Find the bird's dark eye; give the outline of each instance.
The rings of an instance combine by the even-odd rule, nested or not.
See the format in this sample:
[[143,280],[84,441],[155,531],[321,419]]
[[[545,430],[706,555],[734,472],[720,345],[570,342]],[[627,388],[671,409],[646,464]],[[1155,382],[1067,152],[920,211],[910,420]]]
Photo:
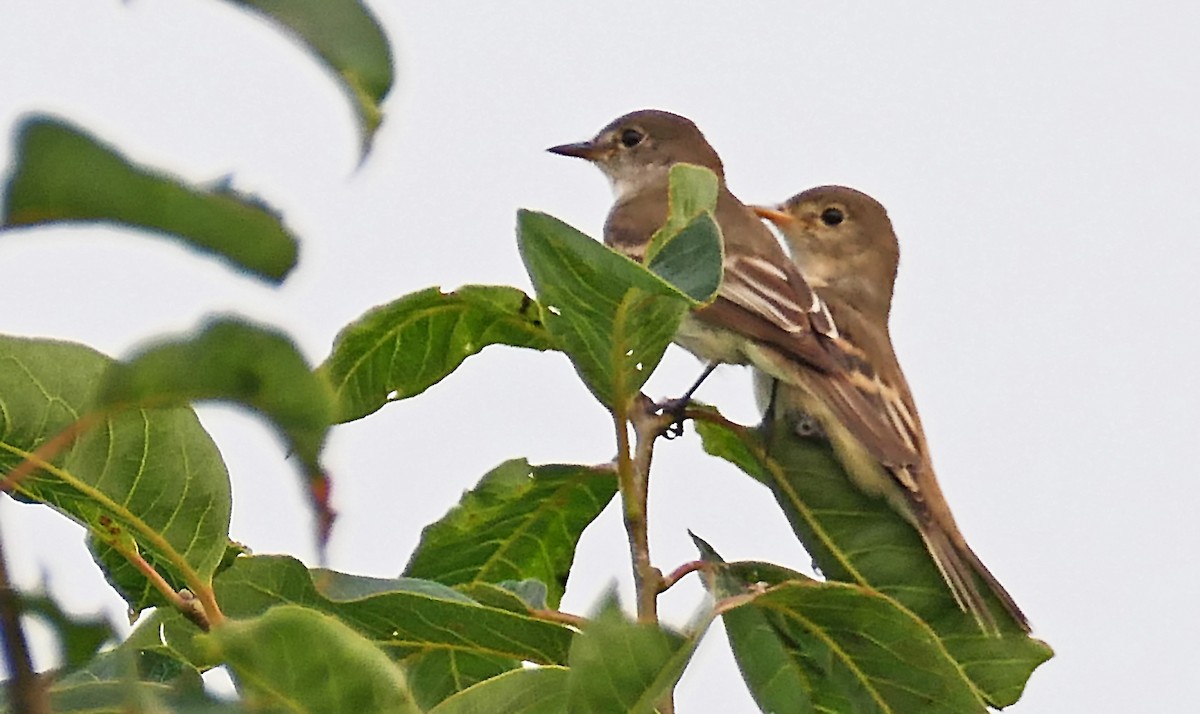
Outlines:
[[623,146],[630,148],[640,143],[644,137],[643,133],[636,129],[629,128],[621,132],[620,141]]
[[822,222],[828,226],[835,226],[841,223],[845,218],[843,211],[837,208],[829,207],[824,210],[820,216]]

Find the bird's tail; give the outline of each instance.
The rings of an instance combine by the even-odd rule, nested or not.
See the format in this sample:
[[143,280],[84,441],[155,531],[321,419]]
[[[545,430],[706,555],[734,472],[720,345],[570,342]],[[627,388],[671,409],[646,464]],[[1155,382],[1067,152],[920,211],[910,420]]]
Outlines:
[[1027,618],[1006,590],[964,541],[956,545],[949,535],[936,524],[927,523],[918,527],[925,544],[958,605],[963,611],[972,615],[984,632],[1000,635],[999,628],[983,592],[978,587],[977,576],[996,597],[1004,609],[1025,632],[1031,631]]

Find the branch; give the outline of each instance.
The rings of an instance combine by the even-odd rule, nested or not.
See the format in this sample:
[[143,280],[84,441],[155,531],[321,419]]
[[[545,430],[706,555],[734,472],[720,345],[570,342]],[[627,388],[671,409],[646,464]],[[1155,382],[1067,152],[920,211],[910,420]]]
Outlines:
[[530,614],[539,619],[567,625],[579,629],[583,629],[587,623],[587,619],[577,615],[556,610],[544,609],[531,609]]
[[[647,514],[648,472],[649,459],[645,454],[639,439],[637,456],[632,455],[629,434],[629,423],[637,418],[636,413],[632,419],[625,409],[617,408],[613,413],[618,448],[617,461],[617,471],[623,507],[623,515],[631,552],[636,596],[638,621],[644,623],[657,623],[657,604],[658,584],[662,574],[651,564],[649,551]],[[633,405],[634,412],[644,411],[649,400],[639,394]]]
[[12,677],[8,684],[8,697],[14,711],[29,714],[51,714],[50,702],[43,682],[34,671],[25,636],[20,620],[21,609],[18,596],[10,583],[2,543],[0,543],[0,637],[3,641],[5,658]]
[[704,561],[700,560],[696,560],[683,564],[677,568],[668,575],[661,579],[659,592],[665,591],[674,585],[685,576],[691,573],[708,569],[710,565]]

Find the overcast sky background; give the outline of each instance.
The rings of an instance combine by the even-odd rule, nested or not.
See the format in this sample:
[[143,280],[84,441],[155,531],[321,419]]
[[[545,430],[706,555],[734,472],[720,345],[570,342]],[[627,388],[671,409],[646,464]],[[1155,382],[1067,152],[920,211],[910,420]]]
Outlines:
[[[360,171],[352,112],[327,74],[271,26],[225,3],[205,1],[6,0],[0,12],[0,124],[8,137],[22,112],[56,111],[121,148],[131,158],[203,183],[232,173],[235,187],[262,195],[303,239],[299,269],[277,290],[161,239],[91,227],[0,234],[0,333],[78,340],[119,357],[151,335],[189,330],[209,313],[230,311],[284,327],[315,364],[327,355],[335,332],[367,309],[429,285],[508,284],[529,288],[512,233],[518,207],[545,210],[596,236],[611,200],[606,181],[586,163],[546,154],[544,147],[589,137],[617,114],[652,106],[694,118],[726,162],[729,187],[747,202],[776,202],[817,183],[843,183],[867,191],[889,207],[903,253],[892,324],[896,346],[920,408],[942,485],[964,532],[1058,654],[1034,674],[1014,713],[1180,711],[1193,707],[1200,589],[1192,562],[1200,537],[1197,476],[1197,229],[1200,225],[1200,4],[1177,2],[856,3],[553,3],[372,3],[395,47],[398,77],[374,151]],[[332,568],[390,577],[402,570],[423,526],[442,515],[483,473],[507,458],[595,463],[614,454],[610,423],[561,356],[491,347],[426,394],[334,431],[327,457],[339,516],[330,550]],[[652,558],[664,571],[695,557],[689,527],[730,559],[762,559],[805,570],[808,560],[767,491],[701,450],[692,435],[657,451],[651,498]],[[262,422],[229,408],[200,410],[230,466],[235,496],[232,536],[259,553],[289,553],[314,563],[309,514],[282,448]],[[19,584],[29,587],[45,573],[55,594],[77,612],[105,610],[120,622],[123,608],[87,555],[82,530],[44,508],[18,505],[0,498],[0,525]],[[585,614],[614,579],[631,602],[628,552],[615,503],[584,535],[563,609]],[[753,711],[718,625],[710,632],[679,687],[683,713]],[[745,370],[721,369],[698,395],[744,423],[756,419]],[[696,376],[696,360],[673,348],[646,392],[675,397]],[[663,598],[665,620],[682,626],[704,601],[694,577]]]

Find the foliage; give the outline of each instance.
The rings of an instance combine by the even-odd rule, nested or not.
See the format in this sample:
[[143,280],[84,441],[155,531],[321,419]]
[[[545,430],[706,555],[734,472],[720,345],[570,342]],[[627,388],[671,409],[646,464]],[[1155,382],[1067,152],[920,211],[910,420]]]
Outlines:
[[[311,368],[286,334],[236,317],[213,317],[189,336],[164,338],[119,361],[79,344],[0,334],[0,489],[13,498],[44,505],[85,526],[94,558],[134,613],[151,609],[128,640],[99,652],[113,633],[101,623],[72,620],[45,594],[25,594],[15,606],[53,622],[65,654],[46,695],[55,711],[383,711],[464,714],[475,712],[647,712],[670,709],[670,694],[711,621],[720,616],[748,687],[765,712],[968,712],[1012,703],[1050,650],[1009,623],[1001,637],[985,636],[953,604],[913,530],[889,510],[853,491],[825,444],[791,439],[764,441],[758,430],[729,423],[711,409],[690,408],[708,450],[768,486],[829,582],[764,563],[726,563],[701,539],[697,565],[712,596],[685,631],[660,626],[652,602],[670,584],[642,567],[636,621],[605,595],[589,619],[557,612],[583,531],[619,493],[630,522],[643,515],[647,474],[636,469],[670,419],[656,413],[640,393],[687,311],[711,299],[721,280],[722,237],[715,221],[716,177],[699,167],[677,166],[672,171],[670,216],[652,243],[646,267],[631,261],[549,215],[519,211],[517,245],[537,294],[499,285],[417,290],[369,311],[340,331],[324,364]],[[614,465],[536,464],[514,457],[483,476],[441,520],[428,526],[402,577],[385,581],[310,567],[285,556],[253,556],[229,539],[230,478],[218,449],[189,406],[200,400],[231,401],[268,421],[288,445],[311,501],[315,538],[323,544],[333,523],[321,450],[333,425],[368,417],[392,401],[415,398],[493,343],[564,354],[614,422],[619,455]],[[5,185],[3,227],[12,230],[69,221],[102,222],[160,233],[274,284],[284,281],[296,263],[297,241],[265,202],[221,188],[198,187],[137,163],[66,120],[36,114],[17,126],[17,159]],[[365,157],[392,82],[392,53],[382,29],[357,1],[238,2],[290,32],[332,72],[355,108]],[[200,686],[201,671],[226,666],[239,686],[238,702],[215,701]]]

